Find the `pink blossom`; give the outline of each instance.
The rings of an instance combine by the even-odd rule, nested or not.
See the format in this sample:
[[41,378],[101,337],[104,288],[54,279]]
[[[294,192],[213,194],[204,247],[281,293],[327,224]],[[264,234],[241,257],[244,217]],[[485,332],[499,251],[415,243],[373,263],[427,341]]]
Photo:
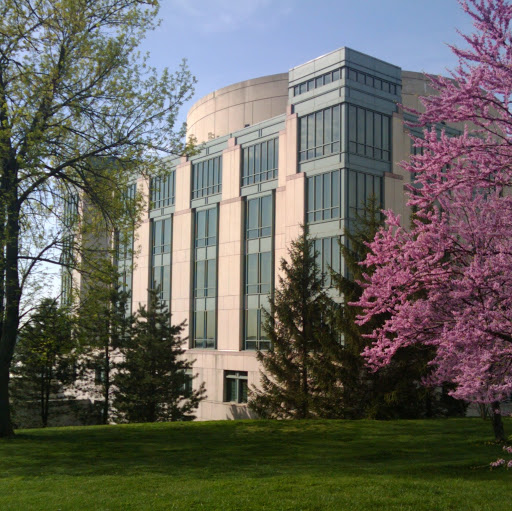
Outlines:
[[364,353],[369,365],[376,369],[389,363],[399,348],[417,344],[436,347],[429,384],[455,383],[452,396],[474,402],[489,403],[502,400],[512,394],[512,199],[510,191],[512,184],[512,35],[511,30],[512,6],[504,0],[470,0],[461,2],[463,9],[472,17],[477,31],[464,37],[468,49],[452,48],[459,60],[459,65],[450,78],[430,77],[437,94],[423,98],[425,113],[416,112],[420,126],[439,126],[443,123],[460,123],[465,127],[459,136],[448,136],[443,130],[440,136],[434,127],[424,130],[424,138],[414,138],[414,144],[424,150],[401,165],[415,175],[416,186],[409,189],[408,203],[417,210],[412,226],[404,225],[399,217],[390,211],[386,212],[386,224],[370,245],[371,251],[362,265],[374,268],[372,275],[364,275],[364,292],[357,305],[364,309],[359,321],[362,325],[374,316],[385,314],[388,319],[370,336],[374,342]]

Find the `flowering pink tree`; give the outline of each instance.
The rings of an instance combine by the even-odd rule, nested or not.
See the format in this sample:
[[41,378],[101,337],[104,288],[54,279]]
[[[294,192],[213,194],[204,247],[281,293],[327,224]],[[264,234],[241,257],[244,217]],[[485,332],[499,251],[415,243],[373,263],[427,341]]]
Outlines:
[[372,334],[375,343],[364,352],[369,364],[375,368],[387,365],[399,348],[416,344],[434,346],[436,350],[430,384],[455,383],[454,397],[478,403],[491,403],[494,411],[494,431],[498,440],[505,437],[499,413],[499,402],[512,394],[512,141],[512,34],[511,30],[512,6],[507,0],[469,0],[460,2],[465,12],[473,18],[476,33],[464,37],[468,49],[451,48],[460,61],[451,78],[431,77],[432,85],[439,94],[423,98],[425,113],[417,113],[420,126],[438,126],[445,122],[459,122],[466,126],[461,136],[449,137],[433,128],[425,129],[424,138],[414,138],[414,145],[423,150],[403,166],[415,175],[417,186],[409,190],[409,204],[417,210],[412,226],[404,227],[399,217],[388,211],[386,224],[370,245],[371,251],[364,264],[375,271],[366,277],[365,290],[358,304],[364,308],[361,324],[383,312],[390,318]]

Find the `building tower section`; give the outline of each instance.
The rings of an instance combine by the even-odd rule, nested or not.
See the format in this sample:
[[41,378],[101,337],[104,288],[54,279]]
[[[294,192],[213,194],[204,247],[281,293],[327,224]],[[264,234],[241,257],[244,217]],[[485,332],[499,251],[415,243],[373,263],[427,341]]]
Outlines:
[[422,75],[404,72],[398,67],[347,48],[342,48],[283,73],[235,84],[210,94],[196,103],[189,112],[189,131],[202,143],[200,153],[193,157],[169,160],[169,176],[152,178],[149,189],[149,211],[142,225],[146,234],[137,237],[135,271],[139,277],[133,279],[134,303],[142,301],[148,287],[159,288],[161,297],[169,303],[173,323],[186,322],[187,348],[186,357],[194,361],[195,383],[206,382],[207,397],[200,405],[197,416],[203,420],[251,417],[246,405],[248,389],[260,381],[256,350],[268,348],[268,340],[262,327],[262,313],[278,281],[281,258],[286,258],[289,245],[299,234],[301,225],[307,223],[319,254],[319,263],[324,270],[330,267],[345,271],[338,244],[369,196],[374,195],[382,206],[407,215],[402,186],[410,181],[397,164],[408,157],[411,149],[399,104],[417,106],[417,96],[428,92]]

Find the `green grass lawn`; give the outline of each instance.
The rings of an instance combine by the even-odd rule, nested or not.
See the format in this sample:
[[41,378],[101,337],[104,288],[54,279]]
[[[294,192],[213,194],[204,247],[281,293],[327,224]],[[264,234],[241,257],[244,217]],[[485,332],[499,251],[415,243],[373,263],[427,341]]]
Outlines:
[[[449,420],[376,422],[372,421],[238,421],[110,426],[19,431],[15,440],[0,440],[0,510],[95,510],[294,510],[512,510],[512,471],[488,469],[488,463],[501,455],[501,447],[491,444],[491,423],[476,419]],[[507,420],[507,431],[512,430],[512,421]]]

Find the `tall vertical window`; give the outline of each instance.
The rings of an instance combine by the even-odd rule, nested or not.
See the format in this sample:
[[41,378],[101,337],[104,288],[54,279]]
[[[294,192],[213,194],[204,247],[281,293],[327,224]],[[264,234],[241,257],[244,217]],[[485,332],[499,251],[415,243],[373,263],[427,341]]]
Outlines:
[[390,139],[390,118],[389,116],[349,104],[348,111],[348,119],[349,125],[348,130],[349,152],[371,158],[390,161],[391,140]]
[[270,343],[265,334],[262,327],[263,315],[261,309],[272,289],[273,264],[272,251],[272,229],[273,207],[272,195],[247,200],[246,211],[246,244],[245,267],[245,320],[244,335],[245,341],[244,345],[245,349],[267,349]]
[[353,218],[364,213],[364,209],[368,199],[373,195],[377,201],[377,207],[382,207],[382,197],[383,179],[382,177],[351,170],[347,170],[348,180],[347,188],[348,200],[348,206],[347,217]]
[[314,240],[313,246],[316,254],[316,261],[320,272],[324,275],[326,288],[331,286],[331,269],[338,273],[341,273],[341,251],[339,243],[339,237],[328,237]]
[[79,213],[79,194],[68,194],[63,201],[63,225],[66,229],[67,233],[63,238],[63,242],[61,256],[62,271],[61,276],[61,283],[62,303],[68,305],[72,303],[72,291],[73,285],[72,270],[74,259],[74,254],[75,228]]
[[221,193],[222,189],[222,157],[218,156],[207,160],[196,163],[192,165],[192,198],[195,199]]
[[168,302],[170,298],[171,280],[171,261],[170,259],[171,249],[172,229],[171,218],[152,221],[152,268],[151,289],[159,289],[160,295],[160,299]]
[[206,210],[196,211],[195,220],[194,297],[193,344],[194,348],[215,348],[216,336],[216,305],[217,283],[217,208],[211,208]]
[[[117,232],[115,236],[116,260],[119,277],[118,282],[120,289],[129,295],[126,305],[127,313],[131,311],[132,274],[133,268],[133,243],[134,237],[132,228],[125,232]],[[131,214],[132,205],[135,200],[136,192],[136,184],[132,184],[127,187],[122,199],[126,202],[128,214]]]
[[61,283],[62,303],[65,305],[71,305],[72,301],[73,278],[72,277],[72,268],[74,257],[73,250],[74,252],[74,244],[75,238],[73,232],[64,237],[61,255],[62,270],[61,279]]
[[78,217],[79,209],[79,198],[78,194],[70,194],[65,197],[64,201],[63,214],[63,223],[65,227],[73,227]]
[[300,133],[299,144],[299,161],[304,161],[331,154],[340,152],[341,148],[341,105],[337,105],[305,116],[299,119],[299,129]]
[[175,201],[175,171],[173,170],[168,175],[151,178],[150,184],[151,206],[152,210],[174,205]]
[[248,375],[246,371],[224,371],[224,402],[246,403],[248,399]]
[[242,184],[243,186],[266,181],[277,178],[278,172],[278,156],[279,150],[278,138],[256,144],[242,149]]
[[307,202],[307,219],[308,223],[328,220],[340,217],[341,187],[341,172],[338,170],[307,178],[307,191],[308,195]]

